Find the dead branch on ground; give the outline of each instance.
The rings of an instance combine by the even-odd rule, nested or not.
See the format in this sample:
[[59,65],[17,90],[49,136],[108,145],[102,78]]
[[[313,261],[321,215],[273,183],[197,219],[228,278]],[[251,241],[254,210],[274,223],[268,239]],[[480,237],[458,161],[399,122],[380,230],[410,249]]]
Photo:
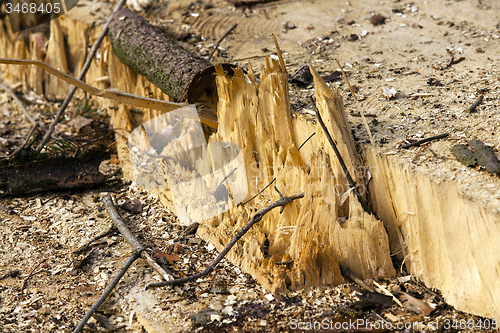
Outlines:
[[149,265],[153,268],[166,280],[172,280],[173,276],[162,268],[145,250],[145,249],[135,237],[127,227],[125,222],[118,212],[111,198],[112,197],[108,195],[103,198],[104,205],[113,223],[116,228],[123,236],[129,244],[133,247],[135,251],[140,251],[141,257],[147,261]]
[[[127,260],[118,273],[103,293],[87,313],[73,332],[74,333],[80,332],[82,330],[86,323],[95,312],[105,301],[115,287],[131,265],[140,257],[144,258],[152,268],[154,268],[165,280],[173,280],[173,276],[157,263],[145,250],[146,250],[135,237],[128,228],[125,222],[118,212],[114,204],[110,195],[106,195],[103,199],[104,205],[112,221],[114,226],[122,235],[125,239],[133,248],[133,253]],[[175,289],[178,293],[182,294],[181,290]]]
[[197,279],[214,271],[217,265],[225,256],[236,243],[252,226],[260,221],[266,213],[277,207],[281,207],[280,213],[283,212],[284,207],[296,199],[304,197],[304,192],[290,196],[283,197],[275,186],[275,190],[279,193],[280,199],[256,213],[251,219],[231,240],[228,244],[212,263],[209,264],[206,269],[199,273],[183,278],[150,284],[147,287],[147,289],[161,287],[169,285],[174,285],[183,284]]
[[119,281],[127,271],[130,266],[141,256],[141,251],[136,249],[135,249],[132,255],[128,258],[126,262],[121,268],[118,273],[105,290],[98,300],[93,304],[91,308],[80,322],[73,332],[74,333],[81,332],[83,328],[87,322],[93,315],[97,310],[105,301]]

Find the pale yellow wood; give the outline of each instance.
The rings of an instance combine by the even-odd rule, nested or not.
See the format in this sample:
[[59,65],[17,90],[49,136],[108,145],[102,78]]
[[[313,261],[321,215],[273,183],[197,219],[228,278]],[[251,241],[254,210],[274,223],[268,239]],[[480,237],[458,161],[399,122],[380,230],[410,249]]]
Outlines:
[[[43,69],[36,66],[31,66],[27,68],[28,72],[28,84],[29,88],[33,89],[36,94],[43,95]],[[31,60],[42,61],[42,56],[41,51],[36,42],[30,33],[31,49]]]
[[425,282],[427,286],[439,288],[446,300],[459,310],[477,314],[489,318],[500,318],[500,284],[500,253],[499,249],[500,215],[489,207],[470,200],[459,193],[457,183],[450,181],[437,182],[428,174],[410,167],[397,157],[378,153],[371,148],[367,153],[367,162],[373,176],[370,188],[373,203],[380,216],[385,222],[393,243],[397,243],[397,228],[404,237],[402,245],[406,248],[407,255],[405,261],[413,276]]
[[[50,38],[48,42],[47,55],[44,61],[47,65],[51,66],[65,73],[68,73],[68,68],[62,28],[58,18],[50,21]],[[71,88],[70,84],[48,73],[44,73],[45,81],[45,93],[49,98],[64,99]],[[25,59],[25,57],[19,58],[14,59]]]
[[[211,142],[230,142],[238,144],[242,149],[251,197],[276,177],[275,186],[286,195],[305,191],[305,197],[289,205],[281,215],[278,210],[271,212],[239,242],[228,254],[230,260],[243,268],[270,290],[285,290],[315,285],[336,284],[344,281],[340,273],[339,264],[347,267],[362,279],[379,275],[391,276],[395,273],[389,255],[388,239],[382,222],[365,213],[353,195],[349,195],[342,208],[339,202],[341,194],[348,190],[336,159],[319,127],[312,126],[306,121],[292,120],[288,96],[287,76],[281,70],[278,62],[270,59],[265,73],[260,73],[260,84],[254,85],[251,80],[246,80],[242,72],[237,70],[233,78],[226,77],[220,70],[217,78],[219,131],[210,138]],[[227,214],[202,222],[197,233],[209,240],[220,250],[251,217],[256,209],[261,209],[279,197],[273,189],[269,188],[256,199],[243,207],[234,208]],[[359,165],[354,149],[347,124],[342,124],[343,105],[340,96],[325,86],[317,89],[318,106],[347,160],[351,169]],[[302,153],[297,150],[302,138],[297,137],[298,131],[308,136],[316,131],[316,144],[312,143]],[[269,242],[269,255],[295,262],[289,267],[276,265],[271,257],[267,257],[263,250],[266,237]],[[340,224],[338,217],[348,217],[347,222]],[[341,135],[347,135],[345,143]]]

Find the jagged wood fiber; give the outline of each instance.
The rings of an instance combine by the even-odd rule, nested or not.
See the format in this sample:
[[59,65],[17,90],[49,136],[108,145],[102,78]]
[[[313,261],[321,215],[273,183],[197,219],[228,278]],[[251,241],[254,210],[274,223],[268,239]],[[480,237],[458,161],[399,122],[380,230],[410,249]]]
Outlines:
[[[229,259],[254,276],[269,290],[284,290],[322,284],[336,284],[344,281],[338,265],[348,266],[352,274],[364,279],[378,275],[390,276],[395,273],[390,259],[387,236],[382,223],[364,212],[356,199],[352,194],[340,205],[341,195],[348,190],[347,182],[333,153],[320,129],[304,120],[292,118],[288,96],[287,75],[276,61],[272,60],[258,85],[252,75],[248,80],[239,68],[231,79],[219,68],[217,79],[217,110],[219,121],[219,130],[210,140],[236,143],[241,147],[247,169],[247,181],[250,189],[247,199],[254,195],[276,176],[276,187],[286,194],[305,191],[307,197],[288,206],[283,213],[273,212],[247,234],[229,254]],[[150,97],[168,99],[166,95],[120,62],[113,54],[109,43],[106,39],[101,48],[100,57],[94,61],[87,75],[87,81],[101,88],[112,87],[122,91]],[[363,179],[357,171],[361,166],[355,151],[340,95],[330,90],[316,74],[318,107],[356,181],[363,183]],[[199,235],[213,243],[219,251],[231,238],[234,232],[249,220],[255,209],[259,209],[276,199],[271,188],[244,207],[235,207],[227,213],[203,222],[199,229]],[[68,62],[74,70],[69,74],[76,75],[84,60],[81,44],[74,44],[68,60],[60,41],[63,31],[69,30],[74,38],[84,40],[88,27],[84,24],[75,23],[67,17],[62,17],[51,22],[50,53],[41,59],[69,72]],[[100,105],[115,106],[110,110],[112,124],[117,130],[118,153],[123,165],[125,178],[133,179],[128,156],[127,134],[142,123],[159,115],[158,111],[144,110],[142,114],[130,113],[126,106],[100,100]],[[16,52],[8,51],[0,56],[15,58],[30,58],[37,55],[34,43],[31,51],[13,40],[20,37],[8,32],[10,39],[2,42],[13,45]],[[30,76],[31,67],[12,66],[6,68],[8,78],[12,81]],[[59,79],[45,79],[43,86],[56,96],[63,98],[70,87],[55,84]],[[166,190],[150,190],[151,194],[157,195],[162,202],[173,209],[170,192]],[[302,133],[309,135],[314,131],[318,133],[299,153],[297,149],[304,139]],[[275,259],[294,260],[293,266],[275,265]],[[268,257],[264,252],[264,243],[267,237],[269,244]],[[95,28],[90,35],[95,36],[100,28]],[[346,222],[340,223],[338,217],[347,218]],[[26,80],[26,88],[35,88]]]
[[[398,156],[381,155],[379,151],[368,150],[366,164],[372,171],[371,197],[378,215],[384,220],[389,234],[393,251],[398,251],[401,242],[412,274],[425,282],[427,286],[439,288],[448,302],[459,309],[487,317],[500,318],[498,300],[499,262],[498,255],[499,215],[460,194],[451,183],[435,183],[429,175],[417,172],[411,168]],[[302,281],[312,284],[318,280],[318,271],[308,275],[299,271],[307,259],[316,268],[320,260],[331,276],[319,271],[323,281],[336,280],[337,267],[328,265],[338,259],[340,263],[347,260],[361,262],[370,252],[370,242],[380,241],[376,231],[367,243],[363,236],[346,245],[346,239],[334,245],[328,242],[335,234],[356,235],[353,215],[360,213],[354,200],[351,196],[335,215],[328,215],[328,228],[321,227],[318,211],[326,211],[325,206],[338,210],[339,195],[321,195],[326,190],[323,182],[316,182],[316,192],[309,189],[308,197],[285,209],[283,215],[269,216],[255,231],[240,242],[238,248],[230,252],[231,259],[249,269],[267,286],[272,284],[274,276],[282,274],[285,285],[299,287]],[[277,87],[246,83],[247,95],[238,97],[232,90],[224,94],[236,109],[236,99],[243,99],[238,121],[233,123],[236,128],[221,127],[219,136],[232,137],[237,129],[244,135],[244,128],[250,133],[243,146],[246,162],[260,157],[248,148],[261,147],[260,151],[268,152],[258,162],[273,167],[266,179],[270,180],[282,161],[287,165],[305,165],[312,174],[307,177],[327,179],[310,166],[324,163],[333,169],[338,169],[333,154],[318,126],[300,116],[291,119],[291,131],[287,123],[280,123],[277,132],[285,129],[291,132],[292,141],[282,146],[255,136],[256,130],[266,134],[265,138],[281,137],[282,133],[272,134],[267,122],[274,121],[260,116],[266,109],[261,105],[265,99],[273,100],[269,90]],[[110,11],[105,4],[96,2],[75,8],[59,19],[60,25],[54,24],[54,29],[61,29],[67,37],[69,49],[57,48],[54,54],[48,54],[41,47],[45,42],[39,34],[27,33],[28,44],[21,34],[13,33],[8,24],[0,26],[0,58],[35,59],[48,62],[48,58],[66,58],[69,74],[77,76],[85,54],[83,45],[92,21],[98,22],[89,33],[89,45],[93,42],[100,31],[99,23],[105,20]],[[124,65],[113,55],[109,43],[105,40],[98,59],[94,61],[85,81],[99,88],[111,87],[126,92],[165,100],[169,97]],[[113,125],[118,130],[117,145],[125,176],[131,180],[132,173],[128,159],[127,133],[143,122],[160,114],[155,110],[142,110],[143,114],[131,113],[128,107],[98,98],[99,105],[117,107],[109,110]],[[40,94],[47,83],[42,70],[35,66],[12,66],[0,64],[3,79],[11,84],[21,83],[24,91],[34,90]],[[212,223],[218,226],[213,241],[218,248],[231,236],[249,215],[246,207],[231,210],[232,222],[226,217]],[[278,267],[262,257],[260,246],[265,235],[272,238],[269,251],[282,254],[290,244],[287,256],[297,261],[290,271]],[[278,176],[277,186],[285,195],[289,189],[298,188],[310,181],[299,167],[295,173],[289,171]],[[248,207],[259,208],[277,198],[271,187]],[[379,231],[379,224],[366,222],[371,218],[361,214],[359,234],[370,234],[370,228],[361,229],[366,224]],[[345,216],[350,212],[351,220],[340,226],[348,231],[336,231],[334,218],[338,215]],[[150,192],[158,197],[165,205],[172,207],[168,191]],[[242,77],[232,79],[223,76],[217,80],[227,80],[231,82],[220,86],[231,90]],[[323,100],[317,97],[318,103],[341,105],[341,99],[333,97]],[[290,147],[300,145],[312,132],[317,132],[298,153]],[[285,234],[281,228],[276,232],[277,223],[281,226],[295,226],[294,233]],[[335,112],[329,115],[319,108],[331,130],[331,117],[338,116]],[[250,195],[267,182],[259,179],[257,184],[250,186]],[[341,254],[337,258],[325,254],[325,245],[335,248],[330,253]],[[241,258],[243,251],[252,251],[254,261]],[[55,95],[64,96],[70,88],[55,89]],[[209,228],[201,226],[200,235],[208,238]],[[337,174],[337,184],[345,184],[341,174]],[[362,184],[362,180],[355,171],[355,180]],[[243,116],[246,112],[252,112],[253,117]],[[266,150],[273,145],[278,151]],[[320,230],[320,238],[312,236]],[[91,11],[97,16],[84,15]],[[257,119],[264,122],[256,127]],[[385,275],[393,274],[392,267]],[[299,240],[306,240],[300,248]],[[229,109],[221,104],[220,110]],[[303,206],[311,208],[306,211]]]
[[[275,186],[284,193],[306,192],[304,198],[289,205],[281,215],[278,211],[270,212],[261,222],[259,226],[250,230],[228,255],[231,260],[251,274],[269,290],[284,290],[324,284],[336,284],[344,281],[340,273],[339,265],[348,267],[353,274],[363,279],[379,275],[390,276],[395,274],[389,255],[388,239],[382,223],[363,211],[356,197],[351,192],[344,204],[340,203],[341,197],[349,188],[338,162],[319,126],[313,125],[302,119],[292,117],[288,94],[287,76],[276,61],[272,60],[264,73],[260,73],[260,83],[256,84],[252,74],[247,79],[241,70],[236,70],[234,77],[229,77],[219,70],[217,80],[219,129],[210,139],[211,142],[230,142],[238,144],[242,148],[250,191],[248,198],[257,193],[276,177]],[[318,107],[351,172],[359,183],[364,181],[358,172],[361,166],[356,154],[345,114],[341,97],[337,91],[332,92],[315,71],[316,96]],[[201,223],[198,229],[198,234],[209,240],[220,250],[230,239],[235,231],[247,222],[255,209],[259,209],[276,199],[276,193],[270,188],[246,206],[233,208],[230,212]],[[314,130],[318,134],[298,152],[297,148],[305,139],[298,132],[310,135]],[[284,261],[293,260],[293,266],[276,265],[272,256]],[[264,252],[266,237],[269,242],[268,257]],[[346,218],[344,223],[339,222],[339,217]]]

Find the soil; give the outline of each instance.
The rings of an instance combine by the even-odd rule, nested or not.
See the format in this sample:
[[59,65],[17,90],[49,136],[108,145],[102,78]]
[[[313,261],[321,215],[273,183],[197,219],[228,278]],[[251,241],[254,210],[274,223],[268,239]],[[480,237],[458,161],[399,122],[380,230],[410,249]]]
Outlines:
[[[275,32],[291,74],[303,65],[311,64],[323,75],[329,75],[338,69],[335,59],[339,60],[358,93],[365,113],[370,114],[370,127],[377,146],[391,154],[401,154],[437,179],[459,179],[464,194],[500,213],[500,178],[479,168],[468,168],[458,163],[450,152],[451,146],[474,139],[484,141],[498,156],[500,123],[498,62],[500,27],[500,3],[494,0],[460,1],[280,1],[239,7],[222,0],[202,0],[188,4],[183,0],[154,2],[144,16],[178,38],[184,47],[202,56],[207,56],[218,39],[237,22],[238,26],[221,44],[214,61],[230,61],[259,68],[265,65],[264,57],[276,50],[270,34]],[[218,255],[211,245],[185,231],[174,215],[145,192],[115,175],[105,185],[92,189],[41,193],[0,199],[0,332],[67,332],[73,330],[131,253],[132,248],[117,234],[97,240],[81,257],[72,252],[110,227],[111,223],[102,204],[102,198],[109,193],[121,204],[128,198],[139,200],[141,208],[134,212],[120,210],[135,235],[148,249],[179,254],[178,269],[188,276],[201,270]],[[231,263],[223,260],[214,274],[176,290],[170,287],[144,291],[146,285],[161,278],[140,259],[134,264],[99,311],[115,326],[126,332],[263,331],[286,331],[326,322],[333,331],[347,331],[484,332],[491,320],[453,310],[439,294],[408,276],[403,263],[394,259],[399,278],[364,281],[380,295],[389,291],[400,303],[376,296],[354,283],[331,287],[312,288],[285,295],[269,293]],[[22,143],[31,126],[7,93],[0,95],[0,157],[4,157]],[[369,141],[352,95],[343,80],[329,82],[341,89],[359,148]],[[312,108],[307,97],[313,94],[313,86],[292,83],[290,94],[293,112],[309,118]],[[39,98],[38,102],[28,104],[27,111],[47,126],[59,104]],[[451,135],[422,149],[397,150],[403,143],[446,132]],[[78,108],[75,101],[55,134],[75,133],[74,124],[69,123]],[[189,316],[209,307],[211,322],[198,328]],[[485,97],[474,113],[465,111],[481,94]],[[396,329],[396,323],[423,323],[416,329]],[[343,325],[357,321],[364,325],[368,322],[379,324],[371,329]],[[25,97],[34,96],[14,84],[9,87]],[[104,119],[106,110],[96,109],[93,120]],[[92,318],[87,327],[103,330]],[[167,265],[176,277],[180,273],[171,265]],[[117,161],[112,158],[107,164],[113,166]]]

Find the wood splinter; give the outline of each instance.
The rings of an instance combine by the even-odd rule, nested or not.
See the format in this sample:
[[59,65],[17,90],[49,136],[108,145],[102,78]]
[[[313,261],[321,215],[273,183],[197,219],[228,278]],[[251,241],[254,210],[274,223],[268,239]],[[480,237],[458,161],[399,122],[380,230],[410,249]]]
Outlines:
[[214,271],[217,265],[226,255],[239,239],[245,235],[245,234],[252,226],[260,221],[266,213],[277,207],[281,207],[280,214],[286,205],[292,202],[296,199],[304,197],[304,192],[290,196],[283,197],[279,190],[275,186],[275,190],[279,193],[280,199],[256,213],[251,219],[231,240],[228,244],[212,263],[209,264],[206,269],[199,273],[187,277],[150,284],[145,289],[156,288],[171,285],[177,285],[186,283],[197,279]]
[[476,111],[476,109],[482,102],[484,97],[481,93],[480,95],[476,101],[466,110],[468,113],[472,113]]

